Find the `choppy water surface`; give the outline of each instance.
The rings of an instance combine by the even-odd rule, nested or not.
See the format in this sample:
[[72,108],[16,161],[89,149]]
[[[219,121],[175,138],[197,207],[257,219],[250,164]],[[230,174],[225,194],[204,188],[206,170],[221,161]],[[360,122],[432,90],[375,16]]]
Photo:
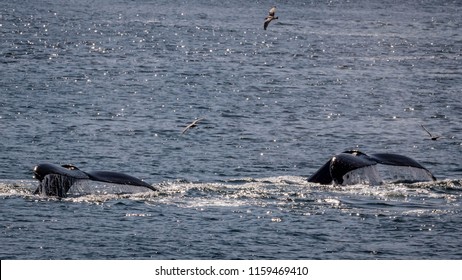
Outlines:
[[[461,104],[462,74],[460,65],[462,46],[460,1],[415,1],[400,3],[393,1],[306,1],[276,2],[278,19],[264,31],[261,25],[272,3],[240,1],[60,1],[1,1],[0,10],[0,183],[1,259],[96,259],[100,258],[215,259],[461,259],[462,245],[460,239],[462,182],[460,158],[462,147]],[[439,179],[436,183],[363,185],[345,187],[323,186],[306,182],[306,177],[313,173],[333,155],[347,149],[359,149],[367,153],[381,152],[398,153],[415,158]],[[32,179],[32,167],[40,162],[71,163],[83,169],[120,171],[141,178],[162,190],[158,193],[146,192],[119,195],[109,192],[72,196],[61,200],[32,195],[38,183]],[[197,127],[181,134],[187,123],[205,116]],[[445,138],[432,142],[420,125]]]

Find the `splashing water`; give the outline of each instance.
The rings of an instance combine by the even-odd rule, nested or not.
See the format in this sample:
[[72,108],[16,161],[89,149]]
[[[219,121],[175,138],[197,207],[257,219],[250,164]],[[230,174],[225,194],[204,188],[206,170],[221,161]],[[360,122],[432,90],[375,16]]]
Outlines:
[[39,184],[38,189],[34,192],[37,194],[49,196],[54,196],[63,197],[67,196],[67,194],[72,185],[77,181],[77,179],[67,176],[56,174],[47,174]]
[[356,169],[347,173],[343,177],[343,185],[349,185],[362,184],[375,186],[383,184],[387,182],[393,183],[406,182],[410,183],[415,182],[433,181],[431,173],[424,169],[407,166],[395,166],[379,164]]

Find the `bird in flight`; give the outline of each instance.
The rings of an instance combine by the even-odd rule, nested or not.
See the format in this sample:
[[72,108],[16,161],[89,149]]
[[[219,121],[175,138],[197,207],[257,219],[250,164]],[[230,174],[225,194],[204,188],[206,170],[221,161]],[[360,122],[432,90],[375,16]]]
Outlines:
[[421,124],[421,126],[429,135],[431,139],[432,140],[436,141],[437,140],[440,138],[442,138],[442,136],[438,135],[434,135],[427,130],[424,125]]
[[264,30],[266,30],[269,24],[272,20],[278,19],[279,18],[275,16],[276,8],[276,6],[274,6],[269,10],[269,14],[265,19],[264,26]]
[[182,134],[186,133],[188,130],[197,126],[197,123],[204,119],[203,117],[195,120],[184,128],[182,132]]

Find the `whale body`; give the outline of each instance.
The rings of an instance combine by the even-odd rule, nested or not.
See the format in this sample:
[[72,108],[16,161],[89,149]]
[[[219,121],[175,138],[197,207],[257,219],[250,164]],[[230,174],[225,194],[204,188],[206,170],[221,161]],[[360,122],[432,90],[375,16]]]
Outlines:
[[390,176],[399,181],[411,182],[426,181],[435,181],[436,179],[430,171],[413,159],[403,155],[384,153],[380,153],[368,155],[362,152],[355,150],[351,150],[340,153],[334,156],[321,167],[312,175],[308,179],[309,182],[324,184],[348,185],[362,183],[368,183],[374,185],[383,183],[383,175],[379,169],[379,166],[387,166],[398,167],[393,170],[394,175]]
[[103,182],[122,185],[141,186],[157,192],[157,189],[149,184],[137,178],[120,172],[102,171],[97,171],[85,172],[72,165],[58,165],[47,163],[43,163],[34,167],[34,178],[40,181],[39,185],[33,194],[39,194],[49,196],[66,197],[67,194],[72,186],[78,181],[83,180],[87,180]]

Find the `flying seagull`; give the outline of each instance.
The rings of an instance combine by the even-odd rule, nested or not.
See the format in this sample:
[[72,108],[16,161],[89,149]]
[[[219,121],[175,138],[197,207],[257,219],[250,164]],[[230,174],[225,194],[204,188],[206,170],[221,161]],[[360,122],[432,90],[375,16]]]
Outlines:
[[203,117],[195,120],[184,128],[182,132],[182,134],[186,133],[189,129],[196,127],[198,122],[204,119]]
[[432,140],[436,141],[438,139],[442,137],[443,136],[438,135],[434,135],[427,130],[424,125],[421,124],[421,126],[429,135],[431,139]]
[[266,30],[269,24],[272,20],[278,19],[279,18],[275,16],[276,8],[276,6],[274,6],[269,10],[269,14],[265,19],[264,26],[264,30]]

